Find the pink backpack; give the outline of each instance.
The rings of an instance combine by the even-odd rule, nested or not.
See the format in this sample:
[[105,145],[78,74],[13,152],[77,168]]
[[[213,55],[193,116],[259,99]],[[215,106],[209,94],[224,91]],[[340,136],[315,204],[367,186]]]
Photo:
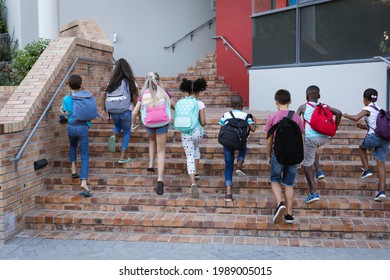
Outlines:
[[149,90],[145,91],[142,96],[141,105],[141,118],[143,123],[145,127],[155,128],[164,126],[170,123],[171,121],[170,99],[167,93],[159,87],[158,88],[154,99]]

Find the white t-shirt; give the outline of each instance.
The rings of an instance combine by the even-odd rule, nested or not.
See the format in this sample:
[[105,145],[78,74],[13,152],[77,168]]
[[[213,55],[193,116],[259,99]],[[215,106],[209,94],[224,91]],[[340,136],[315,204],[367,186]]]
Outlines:
[[365,116],[364,119],[368,127],[368,134],[370,134],[375,133],[376,125],[376,120],[379,113],[379,111],[378,111],[374,108],[371,106],[375,106],[378,110],[382,110],[381,109],[378,105],[373,102],[372,101],[369,105],[364,107],[363,110],[369,111],[370,113],[370,115],[369,116]]

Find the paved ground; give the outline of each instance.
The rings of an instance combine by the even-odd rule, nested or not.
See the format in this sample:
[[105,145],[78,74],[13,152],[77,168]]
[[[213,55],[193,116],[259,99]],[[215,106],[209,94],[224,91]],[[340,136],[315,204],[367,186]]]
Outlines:
[[0,244],[0,259],[3,260],[390,260],[390,249],[350,248],[293,247],[289,246],[247,245],[229,244],[206,244],[184,243],[160,242],[137,242],[115,241],[80,240],[66,240],[35,238],[19,236],[5,244]]

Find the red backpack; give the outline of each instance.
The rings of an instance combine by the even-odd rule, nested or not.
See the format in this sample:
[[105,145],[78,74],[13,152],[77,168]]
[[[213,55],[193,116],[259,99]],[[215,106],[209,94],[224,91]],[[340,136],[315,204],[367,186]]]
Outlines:
[[310,122],[308,122],[312,129],[321,134],[329,136],[334,136],[336,133],[336,123],[333,117],[334,116],[327,105],[320,103],[316,105],[315,106],[308,102],[306,104],[315,108],[311,117],[311,118]]

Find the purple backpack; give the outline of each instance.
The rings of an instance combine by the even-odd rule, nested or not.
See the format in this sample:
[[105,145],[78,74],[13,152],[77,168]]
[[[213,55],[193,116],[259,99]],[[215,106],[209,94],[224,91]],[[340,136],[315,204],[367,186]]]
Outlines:
[[390,111],[386,111],[382,109],[379,109],[375,106],[370,106],[379,112],[377,118],[376,122],[376,126],[375,133],[382,138],[388,140],[390,140]]

